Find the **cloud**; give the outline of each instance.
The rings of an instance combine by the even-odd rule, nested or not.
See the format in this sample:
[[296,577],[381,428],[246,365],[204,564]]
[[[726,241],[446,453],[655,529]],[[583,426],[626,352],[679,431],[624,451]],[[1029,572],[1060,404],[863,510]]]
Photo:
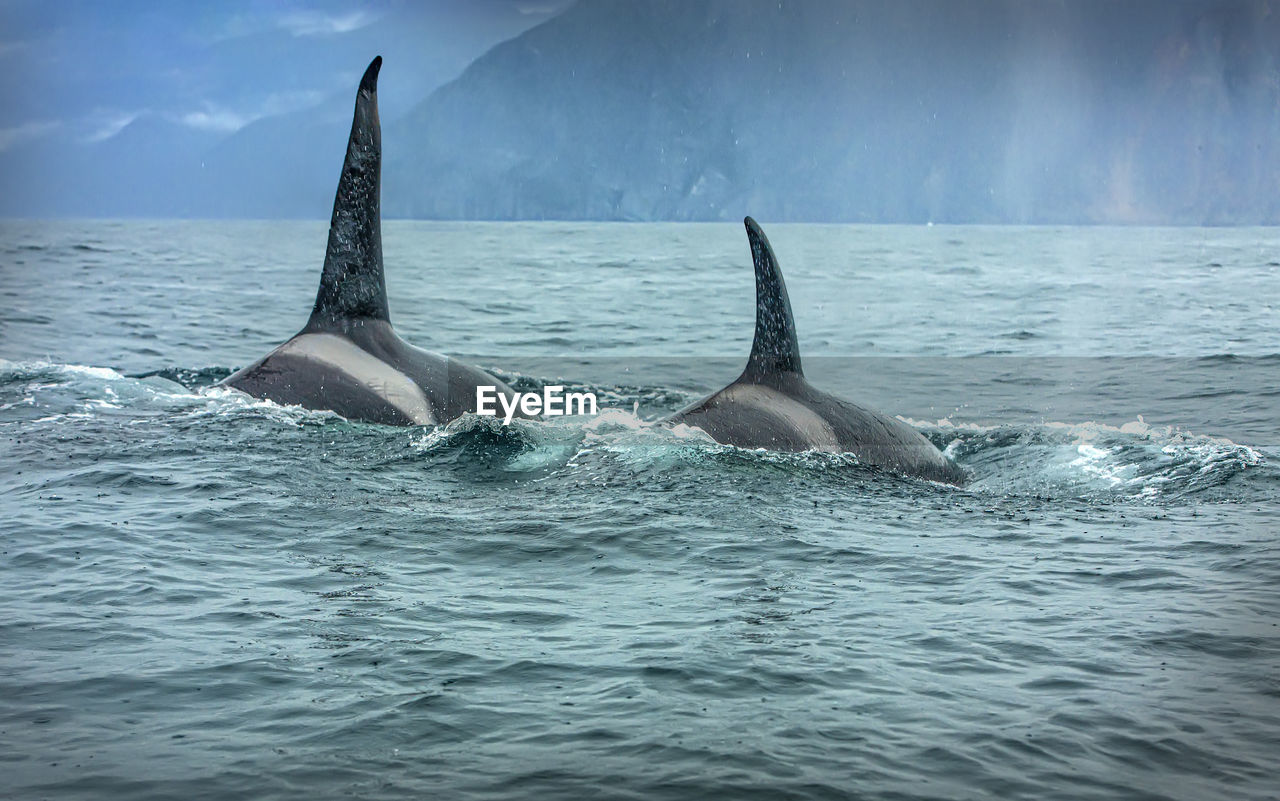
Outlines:
[[322,11],[301,9],[280,14],[256,12],[233,14],[211,38],[214,42],[240,38],[279,30],[284,31],[296,38],[332,36],[349,33],[376,22],[380,15],[366,10],[360,10],[344,13],[327,13]]
[[144,113],[143,111],[98,111],[93,114],[88,122],[91,132],[85,137],[85,141],[91,143],[100,142],[113,137]]
[[177,120],[185,126],[199,130],[205,130],[223,133],[230,133],[238,130],[254,120],[253,116],[240,113],[228,108],[207,102],[201,110],[189,112],[179,115]]
[[[82,142],[91,144],[111,139],[140,117],[151,114],[195,130],[226,134],[230,134],[259,119],[303,110],[314,106],[323,101],[327,95],[322,90],[299,90],[271,93],[253,103],[232,106],[205,99],[196,109],[163,111],[154,109],[126,110],[98,108],[75,124]],[[40,135],[60,125],[56,123],[30,123],[16,128],[0,129],[0,151],[28,138]]]
[[266,97],[261,104],[259,117],[272,116],[302,110],[317,105],[325,99],[326,93],[318,89],[281,92],[273,92]]
[[41,137],[61,127],[61,123],[56,121],[33,121],[17,126],[6,128],[0,128],[0,152],[3,152],[23,142]]
[[231,133],[259,119],[302,110],[316,105],[324,99],[325,93],[318,90],[301,90],[286,92],[271,93],[253,108],[237,110],[211,101],[203,101],[201,109],[175,115],[174,120],[188,127],[223,133]]
[[330,14],[318,11],[298,11],[283,15],[277,21],[277,26],[296,37],[321,36],[330,36],[348,33],[364,27],[376,21],[377,16],[364,10],[358,10],[344,14]]
[[522,15],[548,15],[556,13],[563,9],[568,0],[559,0],[556,2],[524,2],[515,4],[517,11]]

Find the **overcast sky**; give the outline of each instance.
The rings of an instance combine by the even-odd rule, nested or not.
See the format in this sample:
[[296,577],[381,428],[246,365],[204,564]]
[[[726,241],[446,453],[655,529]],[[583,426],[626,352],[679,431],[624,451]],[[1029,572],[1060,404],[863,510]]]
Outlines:
[[317,0],[233,0],[215,3],[161,2],[142,0],[0,0],[0,152],[38,136],[92,141],[108,138],[140,115],[151,113],[195,129],[228,134],[256,119],[314,106],[336,91],[348,91],[373,55],[383,54],[396,77],[384,87],[383,108],[405,110],[441,81],[449,78],[490,45],[542,21],[568,4],[568,0],[455,0],[340,2]]

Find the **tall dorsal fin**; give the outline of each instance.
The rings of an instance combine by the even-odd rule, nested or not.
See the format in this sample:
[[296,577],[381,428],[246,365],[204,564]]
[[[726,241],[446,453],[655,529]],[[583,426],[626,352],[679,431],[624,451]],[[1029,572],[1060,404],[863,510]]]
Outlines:
[[380,217],[380,174],[381,156],[380,125],[377,104],[377,79],[382,60],[380,56],[372,61],[363,75],[356,98],[353,121],[344,162],[335,198],[323,271],[315,306],[307,326],[308,330],[329,329],[359,318],[389,321],[382,252]]
[[758,224],[749,216],[744,221],[751,247],[756,279],[756,325],[753,346],[743,378],[753,380],[784,373],[803,375],[793,315],[782,274],[767,238]]

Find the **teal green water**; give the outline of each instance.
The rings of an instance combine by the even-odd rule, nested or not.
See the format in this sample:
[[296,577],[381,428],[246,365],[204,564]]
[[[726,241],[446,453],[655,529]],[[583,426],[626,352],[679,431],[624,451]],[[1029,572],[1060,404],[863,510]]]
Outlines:
[[469,418],[439,429],[389,429],[259,402],[210,385],[297,331],[311,308],[326,234],[323,223],[3,222],[0,233],[0,792],[11,798],[796,798],[1273,799],[1280,742],[1280,336],[1280,231],[766,226],[790,286],[806,367],[814,384],[912,421],[971,472],[962,491],[876,472],[846,458],[737,451],[646,424],[734,378],[750,346],[754,301],[749,253],[740,225],[387,224],[384,235],[393,322],[410,343],[471,358],[527,389],[562,380],[600,393],[601,416],[502,426]]

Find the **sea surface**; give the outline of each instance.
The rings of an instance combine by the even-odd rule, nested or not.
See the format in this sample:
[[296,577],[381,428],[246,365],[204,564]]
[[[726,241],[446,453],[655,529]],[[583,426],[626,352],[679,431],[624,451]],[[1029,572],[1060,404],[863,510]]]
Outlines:
[[807,373],[815,385],[915,423],[971,475],[961,489],[870,470],[849,456],[747,452],[649,424],[736,377],[752,342],[755,288],[742,225],[446,224],[391,221],[383,227],[392,321],[410,343],[473,360],[526,390],[557,383],[598,392],[600,415],[512,424],[468,417],[439,428],[386,428],[259,401],[212,385],[297,332],[313,304],[327,234],[324,222],[0,222],[0,797],[16,799],[446,798],[451,799],[1278,799],[1280,781],[1280,229],[1046,228],[768,225],[791,294]]

